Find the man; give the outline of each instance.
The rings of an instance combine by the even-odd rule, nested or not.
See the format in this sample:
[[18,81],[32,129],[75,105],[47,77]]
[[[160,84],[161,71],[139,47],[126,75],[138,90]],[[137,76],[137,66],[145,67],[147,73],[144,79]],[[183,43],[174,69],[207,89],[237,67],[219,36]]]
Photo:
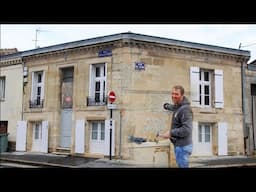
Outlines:
[[172,94],[171,92],[172,100],[174,105],[166,103],[163,105],[164,109],[168,110],[173,111],[172,121],[170,130],[162,134],[158,134],[157,136],[170,139],[171,141],[174,145],[174,149],[176,160],[178,167],[183,168],[188,168],[189,166],[189,156],[191,155],[192,151],[192,124],[193,114],[190,106],[190,102],[188,100],[184,95],[184,89],[181,85],[177,85],[172,88]]

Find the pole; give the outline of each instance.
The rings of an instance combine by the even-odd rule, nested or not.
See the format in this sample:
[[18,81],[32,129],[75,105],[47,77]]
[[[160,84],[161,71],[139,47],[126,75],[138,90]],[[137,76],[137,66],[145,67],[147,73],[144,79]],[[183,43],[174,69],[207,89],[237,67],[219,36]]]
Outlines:
[[[111,154],[112,150],[111,151],[112,147],[112,107],[110,110],[110,142],[109,155],[109,160],[113,159],[111,158]],[[112,101],[111,104],[112,106]]]

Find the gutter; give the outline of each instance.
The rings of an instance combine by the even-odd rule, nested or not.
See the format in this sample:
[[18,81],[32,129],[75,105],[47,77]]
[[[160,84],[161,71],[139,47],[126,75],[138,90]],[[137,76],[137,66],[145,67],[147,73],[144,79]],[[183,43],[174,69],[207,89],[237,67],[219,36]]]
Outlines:
[[246,126],[245,117],[245,112],[246,114],[245,107],[245,75],[244,62],[242,59],[241,64],[241,70],[242,76],[241,74],[242,88],[242,107],[243,123],[244,139],[244,154],[247,155],[247,141],[246,143],[248,136],[248,134]]

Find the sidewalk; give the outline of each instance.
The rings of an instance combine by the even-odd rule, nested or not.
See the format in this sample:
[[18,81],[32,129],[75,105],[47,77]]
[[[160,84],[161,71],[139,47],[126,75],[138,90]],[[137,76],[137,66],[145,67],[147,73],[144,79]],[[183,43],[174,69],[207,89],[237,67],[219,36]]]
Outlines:
[[[48,154],[25,152],[5,152],[0,154],[0,164],[4,162],[12,162],[25,164],[32,165],[37,165],[41,167],[56,167],[63,168],[61,167],[70,168],[153,168],[146,165],[140,164],[136,164],[136,162],[131,160],[116,159],[112,159],[104,158],[103,159],[95,158],[82,157],[66,155],[59,155],[48,153]],[[216,156],[212,157],[190,157],[190,168],[214,168],[237,167],[243,167],[245,166],[256,167],[256,157],[238,156]],[[158,167],[152,167],[155,168],[160,168]]]

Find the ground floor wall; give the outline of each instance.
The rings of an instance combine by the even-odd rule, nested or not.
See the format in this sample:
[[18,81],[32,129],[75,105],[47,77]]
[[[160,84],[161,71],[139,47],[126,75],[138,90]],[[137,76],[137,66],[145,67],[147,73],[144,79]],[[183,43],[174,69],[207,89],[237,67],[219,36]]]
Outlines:
[[[163,166],[170,165],[174,166],[175,158],[173,147],[169,140],[159,140],[156,136],[157,131],[164,132],[170,128],[172,113],[164,111],[123,110],[115,109],[113,112],[112,153],[113,158],[131,159],[140,162],[144,161],[155,166],[158,164]],[[193,129],[193,151],[192,156],[239,155],[244,155],[243,125],[241,113],[234,114],[232,113],[218,113],[217,111],[210,113],[202,112],[194,110]],[[106,109],[90,111],[74,111],[72,114],[71,143],[68,153],[73,155],[86,156],[109,156],[110,145],[109,128],[110,110]],[[47,140],[47,152],[58,152],[60,140],[61,111],[51,112],[42,112],[27,113],[24,114],[24,120],[27,121],[26,128],[26,151],[33,151],[34,139],[36,134],[33,129],[35,122],[47,122],[48,131]],[[146,142],[139,144],[133,142],[128,138],[132,136],[145,139]],[[93,137],[97,138],[104,137],[105,142],[101,145],[100,142],[96,143],[91,142]],[[100,133],[106,134],[104,136]],[[105,150],[98,150],[102,148]]]

